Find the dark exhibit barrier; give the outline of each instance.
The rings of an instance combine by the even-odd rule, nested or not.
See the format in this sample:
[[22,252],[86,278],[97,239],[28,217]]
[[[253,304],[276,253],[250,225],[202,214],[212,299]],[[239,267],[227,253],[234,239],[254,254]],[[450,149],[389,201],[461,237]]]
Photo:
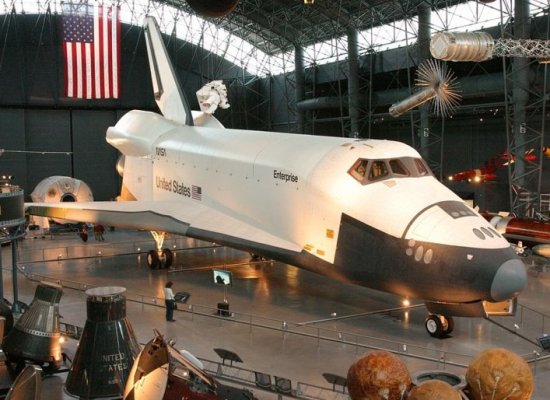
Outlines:
[[278,392],[283,394],[292,395],[292,387],[291,380],[286,378],[280,377],[275,376],[275,390]]
[[222,364],[225,364],[225,360],[229,360],[231,366],[234,362],[238,362],[242,363],[243,361],[239,355],[232,351],[220,348],[214,348],[214,350],[218,356],[222,359]]
[[229,310],[229,303],[225,302],[220,302],[218,303],[217,304],[217,313],[220,317],[221,316],[227,317],[231,315],[230,311]]
[[177,292],[174,296],[175,301],[179,303],[186,304],[190,297],[190,294],[187,292],[181,291],[183,292]]
[[546,351],[550,351],[550,335],[546,334],[543,335],[537,338],[538,341],[542,349]]
[[255,372],[255,383],[259,388],[267,390],[273,390],[272,384],[271,381],[271,375],[259,372]]

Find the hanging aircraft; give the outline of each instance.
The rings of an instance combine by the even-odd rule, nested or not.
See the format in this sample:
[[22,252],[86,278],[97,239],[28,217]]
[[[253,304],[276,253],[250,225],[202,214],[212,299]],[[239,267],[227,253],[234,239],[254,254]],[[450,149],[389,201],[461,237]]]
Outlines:
[[172,259],[170,251],[162,248],[163,233],[168,232],[215,242],[288,263],[329,277],[411,298],[423,299],[430,313],[426,320],[426,329],[432,336],[443,337],[453,330],[452,316],[485,316],[497,305],[497,312],[512,312],[514,300],[526,284],[526,269],[506,240],[482,217],[436,179],[416,150],[402,143],[386,140],[371,140],[227,129],[211,114],[191,111],[179,85],[154,18],[146,17],[145,34],[155,98],[162,114],[137,110],[126,113],[116,125],[107,130],[107,141],[124,155],[124,167],[120,201],[47,204],[28,203],[29,214],[153,231],[158,249],[150,251],[147,258],[150,266],[169,265]]
[[498,232],[509,241],[514,244],[513,247],[518,254],[524,256],[531,254],[546,258],[550,258],[550,221],[546,220],[529,218],[519,218],[507,213],[482,213],[482,215],[494,228]]
[[[447,177],[451,181],[464,181],[480,183],[481,182],[495,181],[497,177],[496,171],[507,166],[510,163],[514,163],[516,158],[514,154],[508,155],[508,149],[503,152],[496,155],[486,162],[483,167],[461,171]],[[524,160],[532,163],[537,162],[537,152],[534,147],[524,152]],[[550,147],[543,146],[541,154],[546,157],[550,157]]]

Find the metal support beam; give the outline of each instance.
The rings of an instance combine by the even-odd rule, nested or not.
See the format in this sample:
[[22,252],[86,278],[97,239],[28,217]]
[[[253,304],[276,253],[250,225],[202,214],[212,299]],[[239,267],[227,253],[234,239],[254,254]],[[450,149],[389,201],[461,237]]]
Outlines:
[[2,249],[0,246],[0,301],[2,301],[4,297],[4,292],[3,269],[3,262],[2,253]]
[[[428,163],[434,174],[441,179],[441,160],[442,136],[432,131],[432,124],[429,113],[429,104],[424,104],[419,107],[420,117],[417,133],[419,139],[418,144],[419,151],[422,156]],[[429,49],[431,36],[431,9],[428,3],[421,3],[418,8],[418,65],[425,60],[431,58]]]
[[348,102],[350,122],[350,131],[349,133],[350,137],[359,138],[359,118],[360,108],[359,89],[358,44],[358,33],[356,29],[349,29],[348,34],[348,65],[349,69],[348,74],[348,94],[349,102]]
[[[504,72],[506,80],[506,116],[509,188],[510,198],[510,211],[514,214],[521,217],[534,217],[540,208],[540,199],[542,171],[542,151],[545,121],[545,106],[546,100],[545,91],[547,66],[539,65],[536,60],[530,60],[526,57],[515,57],[511,62],[511,70],[507,67],[507,63],[503,60]],[[503,24],[502,31],[503,38],[513,32],[512,39],[522,40],[530,38],[531,34],[530,17],[530,3],[522,0],[514,0],[514,6],[513,15],[502,15],[501,20],[513,21],[513,30]],[[530,81],[529,75],[537,69],[541,69],[544,75],[542,85]],[[547,38],[549,34],[547,24],[545,35]],[[537,36],[543,36],[538,31]]]
[[13,294],[13,299],[12,312],[20,312],[18,302],[18,289],[17,272],[18,274],[17,267],[17,239],[11,239],[12,261],[12,272]]
[[[294,73],[295,77],[295,104],[297,104],[305,98],[305,77],[304,62],[303,47],[295,47],[295,69]],[[296,132],[302,134],[305,132],[305,123],[304,112],[296,108]]]

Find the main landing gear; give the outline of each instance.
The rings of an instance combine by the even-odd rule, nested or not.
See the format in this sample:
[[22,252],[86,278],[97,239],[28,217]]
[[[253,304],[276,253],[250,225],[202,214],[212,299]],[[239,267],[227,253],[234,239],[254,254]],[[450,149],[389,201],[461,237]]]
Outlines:
[[165,236],[165,232],[151,231],[151,233],[155,241],[156,245],[156,250],[150,250],[147,254],[147,262],[148,266],[152,269],[159,269],[168,268],[172,265],[173,261],[173,254],[171,250],[167,248],[162,248]]
[[448,335],[453,331],[454,327],[454,321],[452,317],[447,317],[442,315],[434,314],[429,314],[425,321],[425,327],[428,333],[433,337],[442,338]]

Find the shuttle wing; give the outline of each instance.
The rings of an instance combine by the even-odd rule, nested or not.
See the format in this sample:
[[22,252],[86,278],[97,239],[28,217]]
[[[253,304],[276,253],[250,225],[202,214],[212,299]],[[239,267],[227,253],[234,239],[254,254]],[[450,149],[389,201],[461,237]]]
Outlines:
[[183,207],[181,202],[137,201],[109,202],[47,203],[26,203],[26,209],[30,214],[44,217],[94,223],[98,223],[125,228],[167,232],[176,234],[193,236],[189,232],[201,233],[200,237],[209,238],[227,238],[229,242],[234,243],[239,240],[259,243],[293,252],[301,252],[302,246],[271,234],[263,230],[201,204],[191,207]]

